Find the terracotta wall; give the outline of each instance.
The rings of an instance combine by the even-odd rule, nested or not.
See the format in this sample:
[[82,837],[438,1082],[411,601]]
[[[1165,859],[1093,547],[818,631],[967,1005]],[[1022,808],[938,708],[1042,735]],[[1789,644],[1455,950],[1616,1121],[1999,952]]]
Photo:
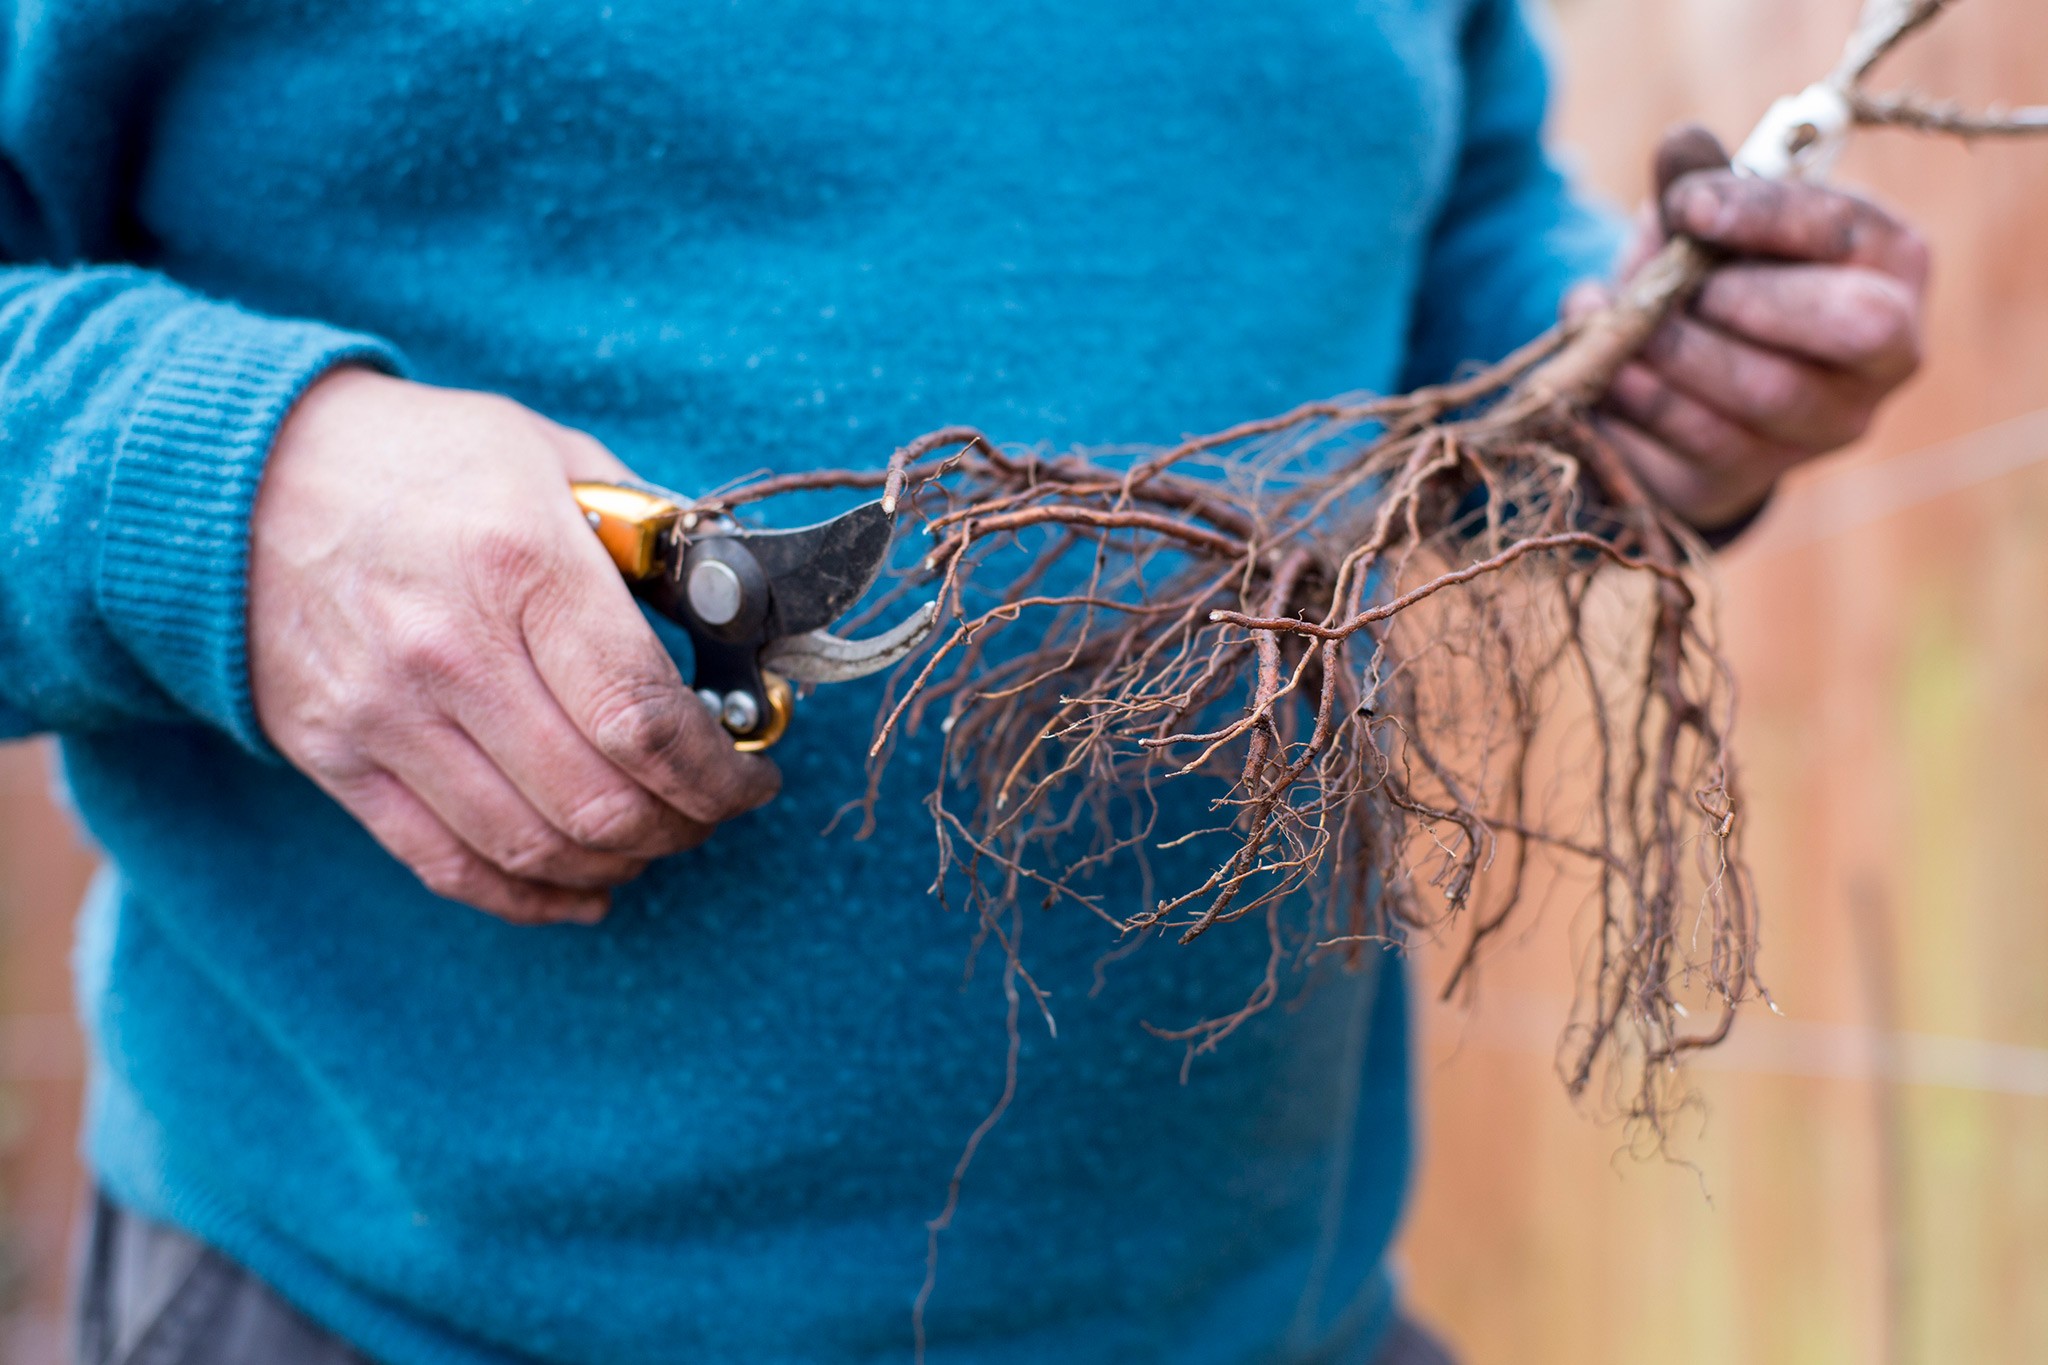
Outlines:
[[[2048,783],[2048,383],[2048,146],[1958,148],[1881,135],[1860,146],[1844,169],[1922,221],[1939,254],[1930,365],[1859,451],[1792,488],[1764,529],[1726,564],[1724,618],[1744,681],[1750,815],[1767,926],[1767,974],[1786,1017],[1753,1016],[1702,1070],[1687,1169],[1619,1156],[1623,1135],[1572,1111],[1549,1067],[1568,982],[1570,906],[1559,904],[1490,961],[1473,1011],[1425,1010],[1426,1157],[1404,1254],[1415,1299],[1462,1343],[1474,1365],[1761,1361],[2013,1362],[2048,1359]],[[0,754],[0,1185],[27,1283],[0,1350],[15,1365],[56,1365],[63,1248],[78,1181],[70,1153],[79,1056],[66,1011],[65,945],[89,859],[46,801],[41,754],[17,745]],[[1562,0],[1559,23],[1566,80],[1560,131],[1594,183],[1633,203],[1654,132],[1684,116],[1737,136],[1769,100],[1826,67],[1848,21],[1847,0]],[[1968,0],[1900,71],[1948,94],[2048,99],[2048,31],[2037,0]]]
[[82,1051],[72,1019],[68,967],[71,915],[91,871],[91,860],[73,829],[49,800],[49,775],[42,746],[0,745],[0,1230],[11,1313],[0,1314],[0,1360],[10,1365],[57,1365],[62,1360],[64,1284],[68,1242],[81,1192],[72,1139],[81,1089]]

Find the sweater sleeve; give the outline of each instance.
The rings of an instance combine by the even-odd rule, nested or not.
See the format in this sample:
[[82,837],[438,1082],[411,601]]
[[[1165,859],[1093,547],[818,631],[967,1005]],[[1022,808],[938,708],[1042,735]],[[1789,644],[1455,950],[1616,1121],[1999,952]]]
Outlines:
[[274,434],[297,396],[322,372],[349,361],[397,369],[398,358],[380,341],[313,322],[276,320],[194,294],[160,276],[124,266],[0,267],[0,520],[0,737],[42,730],[95,730],[142,722],[209,722],[256,752],[266,751],[249,696],[245,623],[248,523],[260,474]]
[[1554,321],[1562,295],[1573,281],[1608,272],[1623,239],[1619,220],[1580,201],[1543,147],[1542,132],[1548,97],[1546,65],[1521,0],[1475,0],[1460,37],[1463,103],[1456,175],[1435,222],[1411,325],[1406,387],[1441,381],[1468,362],[1491,362],[1538,335]]

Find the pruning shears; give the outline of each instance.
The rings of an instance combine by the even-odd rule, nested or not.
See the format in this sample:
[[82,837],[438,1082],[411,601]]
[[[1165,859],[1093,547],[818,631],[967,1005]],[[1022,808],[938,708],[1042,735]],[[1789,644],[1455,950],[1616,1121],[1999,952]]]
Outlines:
[[889,559],[894,517],[879,499],[823,522],[795,529],[759,529],[740,525],[725,511],[655,487],[584,482],[571,485],[585,518],[634,592],[651,609],[682,627],[691,638],[694,656],[693,688],[744,752],[766,749],[782,737],[795,710],[794,683],[817,684],[852,680],[884,669],[914,651],[930,632],[938,609],[930,602],[911,617],[876,636],[849,641],[826,629],[866,594]]

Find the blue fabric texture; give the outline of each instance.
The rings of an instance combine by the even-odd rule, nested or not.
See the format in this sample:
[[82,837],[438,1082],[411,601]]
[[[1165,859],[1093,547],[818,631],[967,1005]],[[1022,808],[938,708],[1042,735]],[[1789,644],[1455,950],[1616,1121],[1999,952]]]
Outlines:
[[[1572,199],[1540,148],[1543,64],[1514,0],[1216,0],[1202,6],[989,0],[509,5],[468,0],[51,0],[10,8],[0,62],[0,733],[59,732],[75,804],[110,861],[81,926],[78,981],[96,1056],[88,1155],[115,1198],[217,1245],[365,1351],[396,1364],[902,1361],[934,1216],[963,1143],[1004,1087],[1002,965],[931,897],[930,736],[910,742],[882,791],[879,835],[860,842],[830,817],[857,792],[879,686],[826,688],[783,742],[784,796],[624,889],[604,926],[521,930],[433,897],[263,743],[248,701],[243,586],[248,513],[271,436],[303,387],[345,361],[503,393],[597,435],[651,480],[690,490],[758,469],[876,462],[901,439],[958,420],[1019,442],[1159,442],[1342,390],[1388,389],[1504,352],[1542,327],[1570,279],[1605,265],[1612,236]],[[927,1319],[934,1362],[1365,1360],[1387,1322],[1393,1290],[1384,1262],[1410,1165],[1405,989],[1398,963],[1289,972],[1281,1005],[1192,1065],[1143,1025],[1182,1026],[1241,1003],[1267,959],[1256,927],[1102,962],[1113,942],[1088,915],[1032,912],[1021,945],[1059,1020],[1056,1038],[1026,1009],[1017,1101],[977,1154],[941,1249]],[[1143,892],[1126,868],[1094,889],[1128,905]]]

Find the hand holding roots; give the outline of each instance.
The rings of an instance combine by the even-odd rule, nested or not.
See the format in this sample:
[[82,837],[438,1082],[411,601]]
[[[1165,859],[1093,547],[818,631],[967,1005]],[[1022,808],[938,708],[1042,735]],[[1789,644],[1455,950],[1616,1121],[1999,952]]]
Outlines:
[[[739,489],[734,504],[797,488],[880,486],[931,539],[904,592],[935,582],[947,629],[901,675],[874,744],[879,765],[902,730],[941,712],[947,756],[931,802],[943,861],[995,935],[1021,902],[1072,903],[1130,935],[1165,930],[1185,943],[1237,919],[1262,919],[1272,949],[1265,981],[1241,1008],[1166,1035],[1207,1050],[1276,999],[1284,961],[1462,922],[1464,946],[1446,990],[1468,983],[1479,947],[1516,909],[1535,850],[1584,864],[1599,914],[1560,1065],[1575,1096],[1610,1062],[1622,1110],[1661,1131],[1673,1061],[1726,1035],[1738,1004],[1758,993],[1756,916],[1729,736],[1734,688],[1702,597],[1698,536],[1650,497],[1603,436],[1595,410],[1614,375],[1717,263],[1710,249],[1681,236],[1629,281],[1613,304],[1469,379],[1396,397],[1331,399],[1138,456],[1012,454],[972,429],[939,430],[898,451],[885,471],[787,475]],[[1987,116],[1862,89],[1869,69],[1949,0],[1872,0],[1835,74],[1765,121],[1762,161],[1791,176],[1823,169],[1830,130],[1805,121],[1807,107],[1839,110],[1841,120],[1979,136],[2043,130],[2042,111]],[[1212,851],[1207,878],[1130,909],[1090,895],[1090,872],[1103,863],[1189,842]],[[1215,815],[1208,828],[1161,827],[1157,799],[1165,783],[1207,780]],[[1560,802],[1538,789],[1537,740],[1562,725],[1554,742],[1584,799]],[[1689,1026],[1681,996],[1702,991],[1718,1006],[1703,1026]]]

